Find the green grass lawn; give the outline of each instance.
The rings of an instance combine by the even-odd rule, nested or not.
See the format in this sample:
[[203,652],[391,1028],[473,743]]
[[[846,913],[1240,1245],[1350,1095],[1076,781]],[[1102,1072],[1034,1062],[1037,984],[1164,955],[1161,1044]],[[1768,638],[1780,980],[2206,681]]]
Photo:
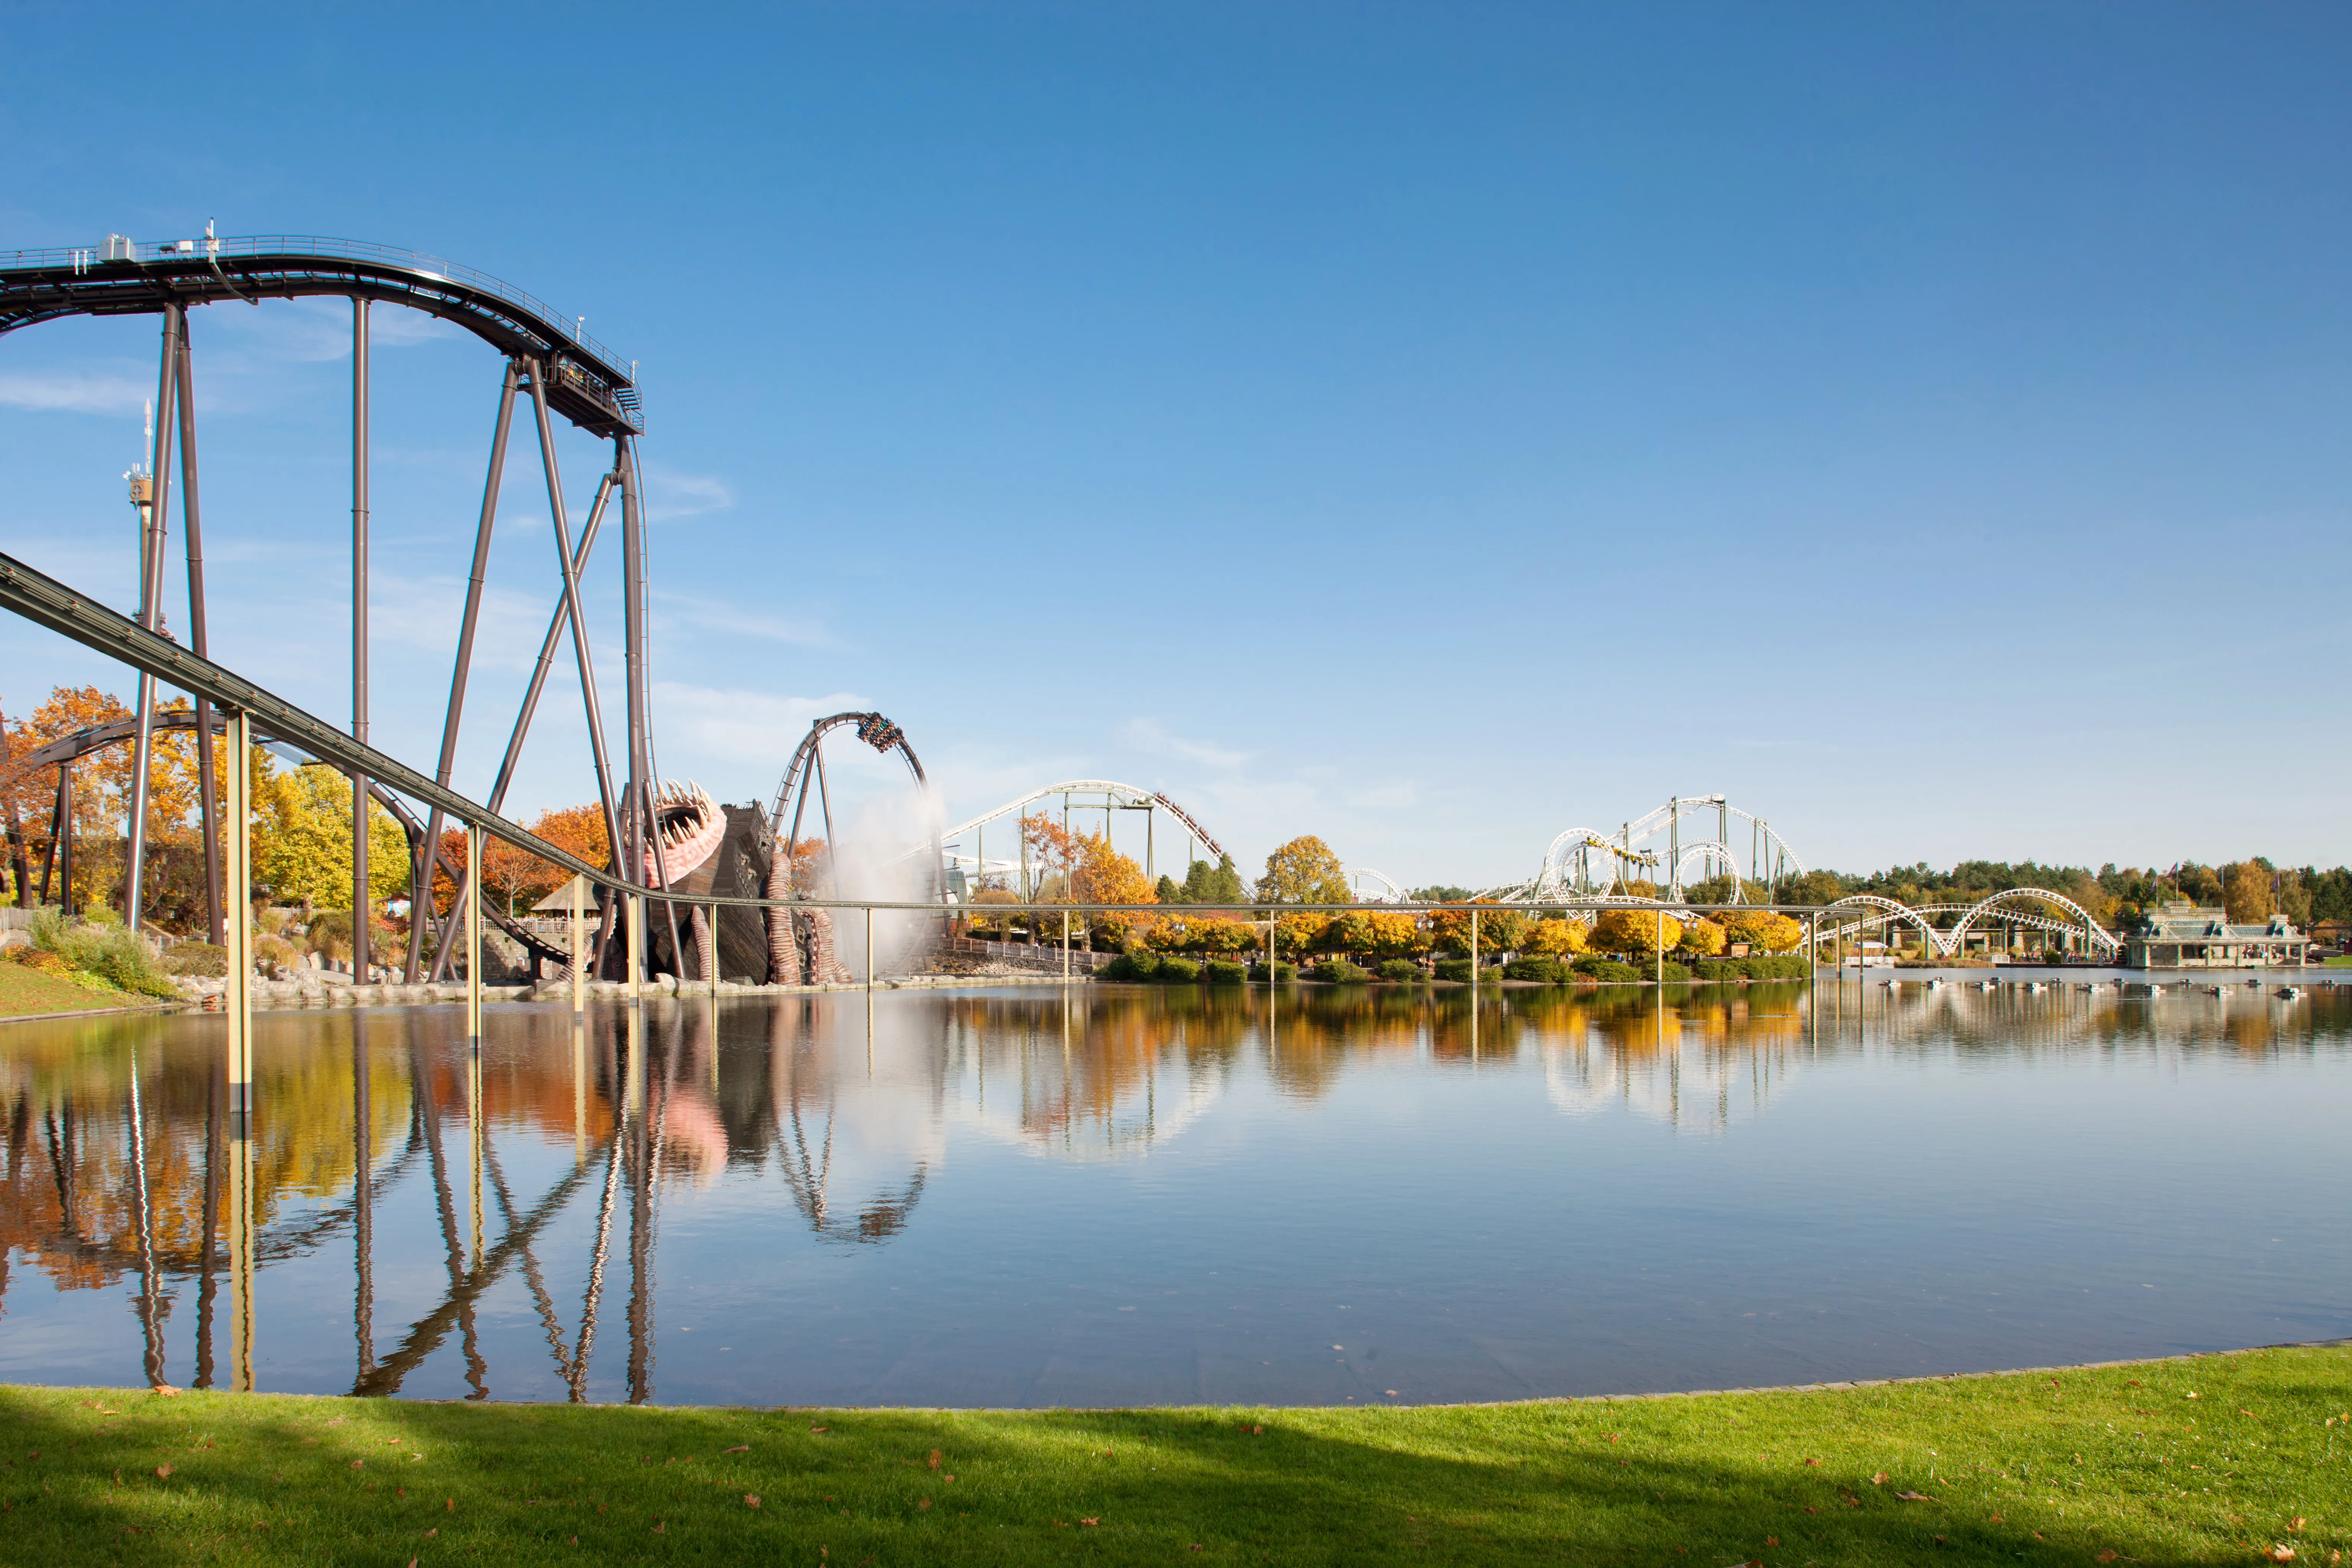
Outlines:
[[96,991],[57,974],[47,973],[13,962],[0,961],[0,1017],[110,1008],[150,1002],[153,999],[109,989]]
[[2251,1563],[2286,1547],[2299,1563],[2337,1563],[2352,1538],[2352,1347],[2276,1350],[2121,1367],[1800,1393],[1475,1406],[970,1413],[535,1406],[0,1387],[0,1558],[11,1563],[792,1563],[856,1568],[966,1563],[1591,1563],[1668,1564]]

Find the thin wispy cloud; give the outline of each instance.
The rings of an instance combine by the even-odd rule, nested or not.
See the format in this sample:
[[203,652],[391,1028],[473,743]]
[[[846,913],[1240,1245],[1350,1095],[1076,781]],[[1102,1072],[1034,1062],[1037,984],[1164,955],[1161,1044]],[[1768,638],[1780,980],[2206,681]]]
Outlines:
[[816,717],[865,709],[865,699],[845,691],[811,699],[664,680],[652,686],[665,771],[684,776],[730,764],[770,787]]
[[1136,749],[1150,754],[1174,756],[1222,770],[1239,766],[1249,759],[1250,753],[1179,736],[1156,720],[1146,717],[1130,718],[1121,728],[1122,740]]
[[715,476],[689,474],[650,461],[643,463],[646,490],[646,514],[649,521],[666,521],[732,510],[736,499],[731,487]]
[[785,645],[814,647],[835,646],[835,639],[821,624],[753,611],[719,600],[656,588],[649,595],[656,605],[667,607],[676,613],[654,616],[656,629],[682,633],[717,633]]
[[57,372],[0,374],[0,405],[32,411],[136,415],[152,395],[156,385],[152,380],[142,382],[131,376],[97,372],[60,371]]

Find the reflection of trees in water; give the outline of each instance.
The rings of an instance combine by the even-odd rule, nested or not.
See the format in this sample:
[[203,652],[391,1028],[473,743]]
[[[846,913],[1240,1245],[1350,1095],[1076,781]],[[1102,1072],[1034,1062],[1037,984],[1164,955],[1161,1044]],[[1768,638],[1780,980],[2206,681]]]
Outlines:
[[[219,1197],[217,1160],[207,1175],[208,1124],[217,1117],[223,1069],[216,1041],[174,1019],[152,1017],[82,1024],[30,1036],[0,1061],[0,1120],[6,1143],[0,1176],[0,1255],[13,1248],[65,1289],[104,1288],[140,1268],[142,1245],[163,1273],[190,1273],[201,1268]],[[355,1074],[348,1050],[328,1051],[267,1034],[257,1049],[257,1094],[270,1110],[254,1126],[256,1214],[260,1256],[268,1260],[311,1249],[352,1223]],[[377,1149],[399,1148],[411,1116],[406,1077],[397,1061],[379,1052],[371,1055],[371,1128]],[[135,1161],[131,1142],[133,1061],[145,1138]],[[415,1151],[404,1150],[371,1185],[395,1180]]]

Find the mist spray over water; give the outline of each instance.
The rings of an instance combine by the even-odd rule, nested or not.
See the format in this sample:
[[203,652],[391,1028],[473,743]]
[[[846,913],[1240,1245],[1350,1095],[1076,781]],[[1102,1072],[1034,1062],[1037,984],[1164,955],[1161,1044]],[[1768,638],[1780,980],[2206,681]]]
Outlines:
[[[939,898],[938,869],[931,847],[944,819],[937,793],[927,786],[901,791],[866,804],[845,824],[837,824],[840,840],[831,847],[835,896],[846,900],[930,903]],[[906,972],[921,943],[936,932],[939,916],[916,910],[877,910],[872,918],[877,976]],[[835,952],[861,980],[867,974],[864,911],[835,910]]]

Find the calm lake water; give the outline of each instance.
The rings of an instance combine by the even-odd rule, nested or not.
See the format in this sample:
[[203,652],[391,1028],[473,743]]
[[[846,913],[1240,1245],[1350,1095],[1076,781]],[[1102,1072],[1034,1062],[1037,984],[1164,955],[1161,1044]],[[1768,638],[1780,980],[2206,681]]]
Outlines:
[[[239,1289],[249,1290],[251,1381],[264,1390],[540,1400],[1028,1405],[1193,1402],[1397,1403],[1728,1386],[2033,1365],[2352,1334],[2352,988],[2168,993],[1889,988],[1868,983],[1488,994],[1351,988],[1291,992],[1020,989],[651,1002],[643,1008],[494,1005],[477,1071],[457,1007],[261,1014],[251,1142],[221,1116],[222,1019],[199,1015],[1,1026],[0,1380],[59,1384],[228,1383]],[[250,1160],[252,1262],[240,1279],[222,1217],[240,1158]]]

